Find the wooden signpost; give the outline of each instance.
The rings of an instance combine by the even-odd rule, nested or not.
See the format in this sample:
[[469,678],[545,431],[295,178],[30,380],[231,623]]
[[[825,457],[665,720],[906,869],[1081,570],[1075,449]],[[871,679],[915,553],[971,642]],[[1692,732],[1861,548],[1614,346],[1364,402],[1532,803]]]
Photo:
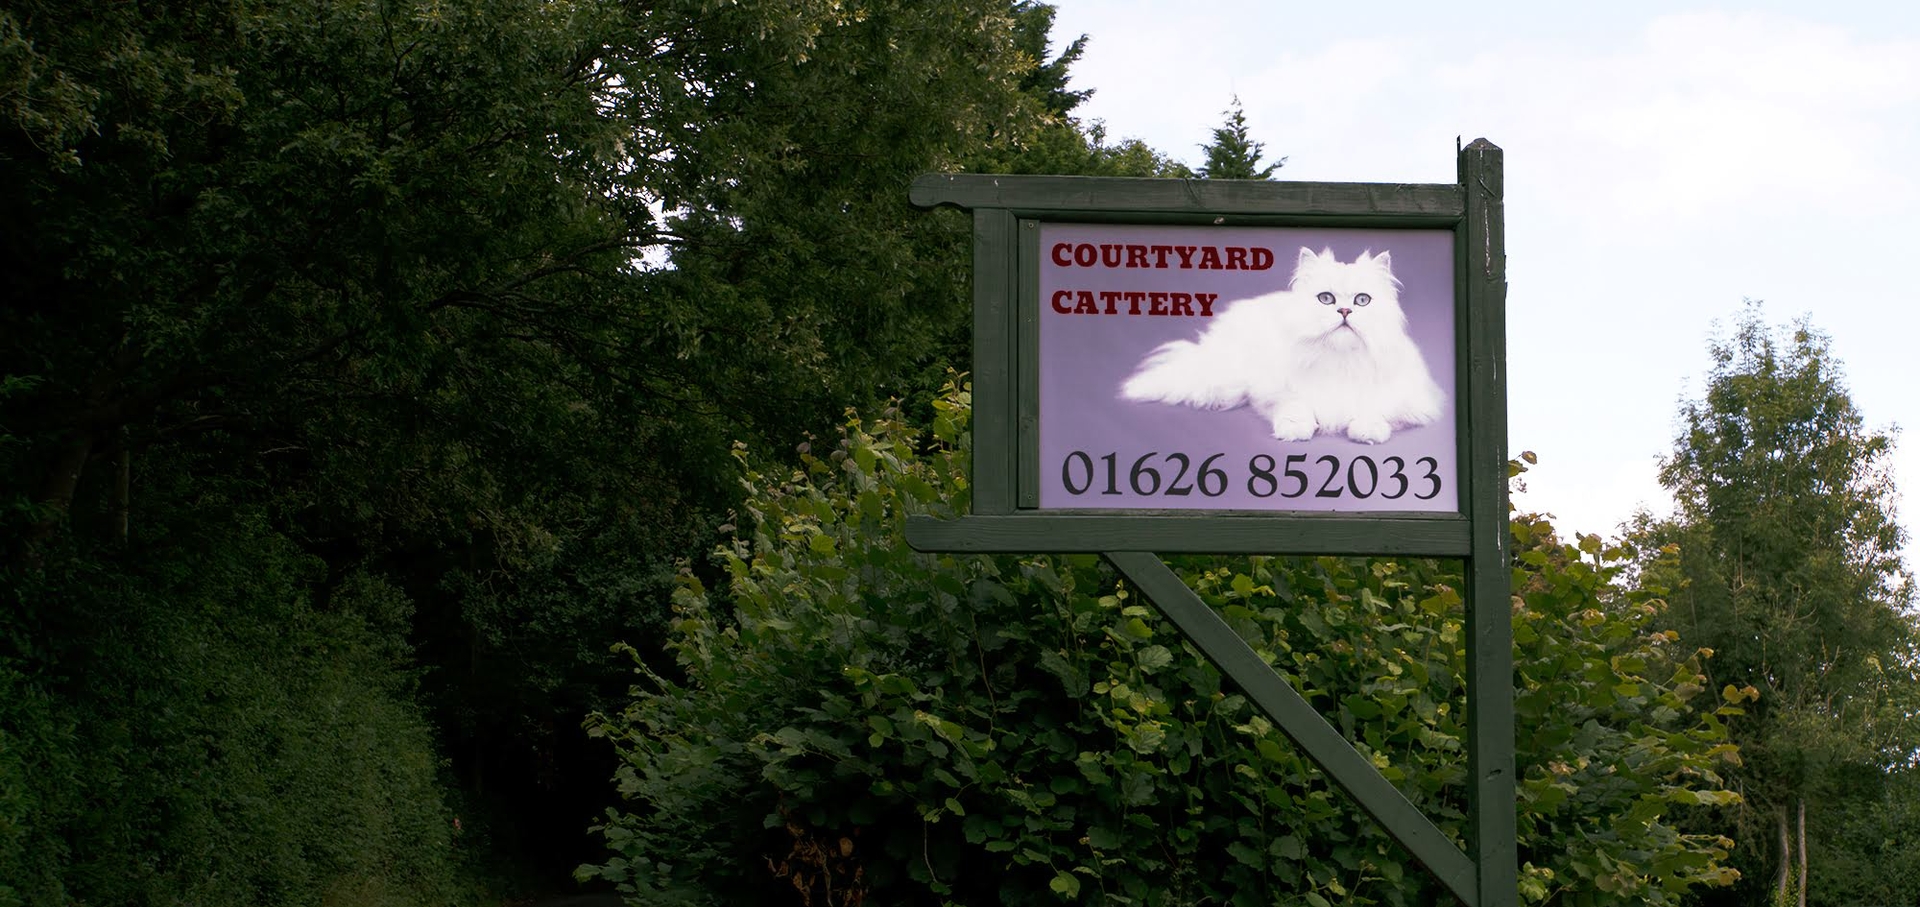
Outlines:
[[[923,175],[912,187],[912,202],[925,209],[948,204],[971,212],[974,226],[974,512],[958,519],[909,521],[909,544],[924,552],[1099,552],[1141,591],[1338,785],[1467,907],[1515,907],[1517,900],[1504,351],[1505,277],[1501,150],[1481,138],[1459,151],[1455,184],[1312,183],[970,175]],[[1161,561],[1161,552],[1444,557],[1466,560],[1468,852],[1448,838]]]

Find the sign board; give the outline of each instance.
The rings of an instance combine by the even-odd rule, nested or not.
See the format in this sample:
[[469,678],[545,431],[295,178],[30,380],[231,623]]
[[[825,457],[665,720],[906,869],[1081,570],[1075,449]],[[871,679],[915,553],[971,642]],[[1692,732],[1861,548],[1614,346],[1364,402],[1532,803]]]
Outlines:
[[1039,230],[1037,431],[1039,510],[1142,509],[1335,512],[1412,511],[1452,514],[1459,511],[1456,421],[1454,238],[1451,231],[1041,223]]
[[914,184],[915,204],[965,207],[974,218],[974,489],[972,513],[958,521],[910,523],[910,541],[938,550],[1147,550],[1175,552],[1468,556],[1475,512],[1504,521],[1503,315],[1480,233],[1499,229],[1468,184],[1359,184],[930,174]]
[[[954,519],[909,518],[907,541],[925,552],[1098,552],[1159,609],[1372,818],[1467,907],[1518,905],[1505,419],[1503,153],[1482,139],[1460,150],[1454,184],[1384,184],[929,174],[914,183],[912,200],[922,207],[948,205],[972,212],[974,257],[973,480],[971,512]],[[1450,556],[1466,561],[1468,845],[1464,852],[1164,564],[1160,552]]]

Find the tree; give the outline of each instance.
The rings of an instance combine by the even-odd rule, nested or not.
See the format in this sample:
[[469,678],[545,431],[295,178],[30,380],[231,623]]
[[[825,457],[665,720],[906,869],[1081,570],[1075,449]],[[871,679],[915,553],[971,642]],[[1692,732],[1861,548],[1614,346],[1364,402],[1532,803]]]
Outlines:
[[1211,142],[1201,146],[1206,154],[1206,163],[1199,169],[1199,177],[1211,179],[1268,179],[1286,163],[1287,157],[1282,157],[1270,164],[1261,165],[1265,144],[1251,140],[1240,101],[1236,95],[1225,112],[1226,122],[1213,130]]
[[0,11],[10,93],[0,133],[0,205],[10,226],[0,244],[0,360],[9,373],[0,407],[0,500],[4,507],[0,668],[14,678],[6,698],[45,706],[6,734],[30,742],[24,774],[6,779],[34,860],[27,899],[47,903],[316,902],[327,894],[444,875],[455,858],[433,734],[418,714],[414,636],[456,635],[459,624],[415,606],[426,564],[458,555],[487,572],[550,539],[530,512],[560,524],[580,497],[551,492],[549,463],[652,446],[647,431],[615,444],[607,407],[580,406],[591,369],[565,352],[605,339],[608,289],[648,227],[612,201],[628,175],[612,156],[622,125],[597,113],[588,21],[550,3],[481,2],[407,10],[388,3],[28,3]]
[[974,172],[1143,177],[1191,177],[1189,168],[1135,138],[1110,143],[1103,121],[1083,121],[1073,114],[1096,90],[1068,88],[1070,67],[1082,57],[1088,39],[1086,35],[1077,36],[1048,61],[1055,9],[1047,4],[1021,0],[1014,5],[1015,35],[1020,54],[1037,61],[1048,60],[1034,67],[1021,82],[1021,90],[1035,102],[1036,126],[1017,141],[992,145],[964,163],[963,168]]
[[1893,517],[1894,486],[1888,465],[1891,436],[1867,428],[1849,396],[1828,339],[1804,320],[1778,330],[1764,323],[1758,304],[1750,304],[1729,335],[1714,339],[1703,397],[1681,405],[1682,432],[1659,474],[1678,504],[1670,520],[1640,517],[1635,533],[1648,549],[1676,545],[1679,556],[1663,580],[1676,588],[1664,624],[1716,652],[1708,670],[1716,686],[1745,692],[1750,714],[1734,730],[1745,764],[1733,777],[1746,797],[1738,838],[1753,842],[1740,859],[1752,886],[1771,884],[1774,898],[1831,903],[1813,882],[1847,860],[1830,855],[1849,816],[1881,800],[1890,771],[1911,761],[1914,742],[1887,704],[1914,689],[1912,583],[1899,556],[1903,536]]
[[[1061,71],[1021,52],[1040,7],[997,0],[819,3],[304,0],[69,3],[19,0],[0,13],[0,288],[0,580],[21,607],[0,609],[0,674],[49,756],[6,777],[6,804],[41,803],[0,824],[86,845],[102,863],[158,867],[174,876],[136,880],[163,901],[190,875],[246,876],[178,857],[194,836],[150,827],[197,802],[164,768],[195,767],[227,781],[295,735],[242,752],[209,748],[258,711],[268,729],[328,727],[327,702],[378,699],[407,721],[424,704],[438,733],[386,735],[408,745],[439,738],[469,804],[503,803],[498,835],[525,827],[529,846],[576,847],[584,817],[548,803],[604,795],[611,760],[588,761],[578,719],[623,679],[603,653],[612,638],[648,644],[665,626],[676,561],[707,546],[737,500],[728,445],[828,429],[845,406],[929,385],[967,304],[959,286],[965,223],[907,209],[906,182],[921,171],[959,168],[1023,141],[1062,94]],[[302,783],[256,842],[265,851],[322,838],[326,784]],[[218,685],[254,695],[229,708],[192,701],[123,702],[122,687],[165,691],[201,660],[220,668]],[[155,807],[118,837],[61,790],[111,789],[125,771],[145,785],[121,799]],[[42,847],[62,899],[123,903],[134,897]],[[377,687],[341,697],[270,697],[274,679],[343,675]],[[286,624],[294,664],[235,657]],[[151,738],[114,736],[148,708],[181,716]],[[396,777],[437,763],[404,746]],[[249,583],[227,568],[273,551]],[[209,821],[255,822],[254,814],[208,809]],[[315,898],[343,859],[312,870]],[[403,803],[431,820],[444,802]],[[335,660],[391,669],[334,672]]]

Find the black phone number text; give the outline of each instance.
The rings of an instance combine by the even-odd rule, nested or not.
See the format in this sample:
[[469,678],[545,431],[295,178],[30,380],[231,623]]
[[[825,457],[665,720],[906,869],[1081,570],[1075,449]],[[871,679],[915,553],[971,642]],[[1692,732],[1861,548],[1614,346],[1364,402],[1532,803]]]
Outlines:
[[1334,455],[1291,454],[1280,458],[1264,453],[1227,464],[1224,452],[1198,457],[1180,452],[1147,451],[1128,463],[1117,453],[1096,454],[1074,449],[1063,458],[1060,474],[1063,486],[1072,496],[1088,495],[1187,496],[1219,497],[1239,483],[1254,498],[1368,498],[1429,500],[1439,495],[1444,485],[1436,458],[1428,456],[1408,461],[1398,455],[1375,459],[1365,454],[1344,459]]

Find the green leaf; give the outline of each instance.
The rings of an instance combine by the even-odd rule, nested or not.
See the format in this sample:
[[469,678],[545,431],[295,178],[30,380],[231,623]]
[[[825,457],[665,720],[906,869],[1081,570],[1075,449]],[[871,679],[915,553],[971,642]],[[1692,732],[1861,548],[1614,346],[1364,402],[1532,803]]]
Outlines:
[[1266,861],[1262,853],[1255,848],[1241,841],[1235,841],[1227,845],[1227,853],[1237,861],[1245,865],[1259,869],[1264,869]]

